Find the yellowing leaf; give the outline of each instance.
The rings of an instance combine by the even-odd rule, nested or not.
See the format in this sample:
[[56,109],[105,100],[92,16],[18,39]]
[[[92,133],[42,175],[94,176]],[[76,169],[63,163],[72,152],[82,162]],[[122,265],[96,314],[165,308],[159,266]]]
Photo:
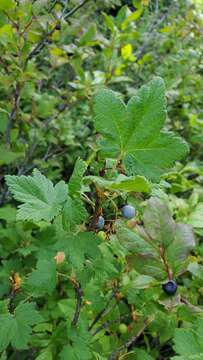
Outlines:
[[0,0],[0,10],[9,10],[13,9],[16,5],[15,1],[13,0]]
[[132,53],[132,46],[131,44],[128,44],[124,45],[121,49],[121,54],[124,60],[125,60],[129,59]]
[[167,25],[163,27],[160,31],[163,33],[169,33],[173,30],[173,26],[167,26]]
[[145,6],[148,6],[149,4],[149,0],[141,0],[141,4]]
[[116,68],[114,72],[114,73],[116,76],[120,76],[121,75],[123,70],[125,67],[126,66],[122,64]]
[[7,24],[5,25],[0,28],[0,42],[5,43],[3,44],[7,43],[12,42],[13,38],[13,29],[11,25],[9,24]]
[[54,56],[61,56],[65,55],[65,52],[61,49],[57,47],[52,48],[50,50],[50,54]]

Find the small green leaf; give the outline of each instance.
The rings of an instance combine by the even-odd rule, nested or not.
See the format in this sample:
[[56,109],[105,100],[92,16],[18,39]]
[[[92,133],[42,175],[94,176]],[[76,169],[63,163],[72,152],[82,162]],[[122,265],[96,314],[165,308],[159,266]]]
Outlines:
[[144,289],[148,288],[153,285],[154,281],[154,278],[150,276],[146,275],[138,275],[134,281],[133,280],[132,286],[133,288],[138,289]]
[[36,360],[53,360],[52,352],[49,350],[44,350],[46,351],[42,351],[35,359]]
[[16,217],[16,210],[15,208],[10,206],[11,205],[7,205],[7,206],[0,208],[0,219],[4,220],[8,222],[15,221]]
[[116,181],[117,182],[112,183],[111,188],[117,190],[129,192],[140,192],[149,193],[150,191],[150,184],[147,179],[143,176],[138,176],[140,175],[136,176],[128,177],[123,176],[119,176]]
[[74,169],[73,173],[69,181],[69,191],[72,196],[75,195],[76,195],[81,192],[82,180],[84,174],[87,168],[87,164],[82,160],[81,159],[77,159]]
[[198,203],[196,207],[191,213],[189,217],[188,222],[196,228],[203,228],[203,203]]
[[94,40],[97,32],[96,25],[97,24],[93,23],[91,24],[90,24],[87,30],[81,37],[79,41],[79,44],[82,45],[86,45],[90,42]]
[[13,152],[7,149],[6,146],[2,145],[0,145],[0,165],[7,165],[11,163],[24,156],[24,153],[20,152],[20,153]]

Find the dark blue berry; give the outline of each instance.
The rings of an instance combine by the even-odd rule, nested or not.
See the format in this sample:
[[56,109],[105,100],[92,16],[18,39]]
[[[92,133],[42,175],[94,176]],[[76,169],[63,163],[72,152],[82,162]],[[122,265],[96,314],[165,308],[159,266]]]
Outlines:
[[136,212],[134,207],[130,205],[127,205],[123,206],[122,210],[122,214],[124,218],[129,219],[133,219],[131,218],[135,217]]
[[167,295],[174,295],[176,293],[177,289],[177,283],[173,280],[169,280],[169,281],[163,284],[162,287],[164,291]]
[[100,230],[102,230],[103,229],[105,224],[105,220],[104,220],[103,216],[99,216],[96,223],[96,228]]

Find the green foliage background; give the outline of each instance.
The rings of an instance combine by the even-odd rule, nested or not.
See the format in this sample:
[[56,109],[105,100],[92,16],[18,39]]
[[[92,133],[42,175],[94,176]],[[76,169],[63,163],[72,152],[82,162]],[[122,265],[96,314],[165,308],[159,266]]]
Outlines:
[[[35,0],[0,0],[0,246],[1,254],[0,277],[0,360],[35,359],[40,360],[65,359],[76,360],[101,359],[160,359],[190,360],[203,358],[202,334],[203,272],[202,256],[203,216],[203,124],[202,109],[203,97],[202,76],[203,70],[201,33],[203,22],[201,1],[99,0],[73,1]],[[161,285],[170,275],[170,270],[178,283],[178,293],[172,298],[163,294]],[[137,215],[135,221],[127,222],[121,218],[120,208],[126,201],[136,207]],[[106,221],[104,232],[96,230],[95,221],[102,213]],[[124,119],[131,119],[131,127],[127,127]],[[123,323],[127,325],[126,330],[121,331]]]

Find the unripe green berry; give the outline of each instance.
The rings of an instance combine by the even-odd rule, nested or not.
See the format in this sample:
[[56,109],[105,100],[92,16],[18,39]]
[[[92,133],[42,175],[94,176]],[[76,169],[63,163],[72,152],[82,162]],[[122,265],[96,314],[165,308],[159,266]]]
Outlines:
[[105,232],[103,231],[99,231],[98,233],[98,237],[99,236],[101,240],[106,240],[107,238],[107,236]]
[[122,323],[119,325],[119,332],[122,334],[126,334],[128,330],[128,328],[126,324]]

